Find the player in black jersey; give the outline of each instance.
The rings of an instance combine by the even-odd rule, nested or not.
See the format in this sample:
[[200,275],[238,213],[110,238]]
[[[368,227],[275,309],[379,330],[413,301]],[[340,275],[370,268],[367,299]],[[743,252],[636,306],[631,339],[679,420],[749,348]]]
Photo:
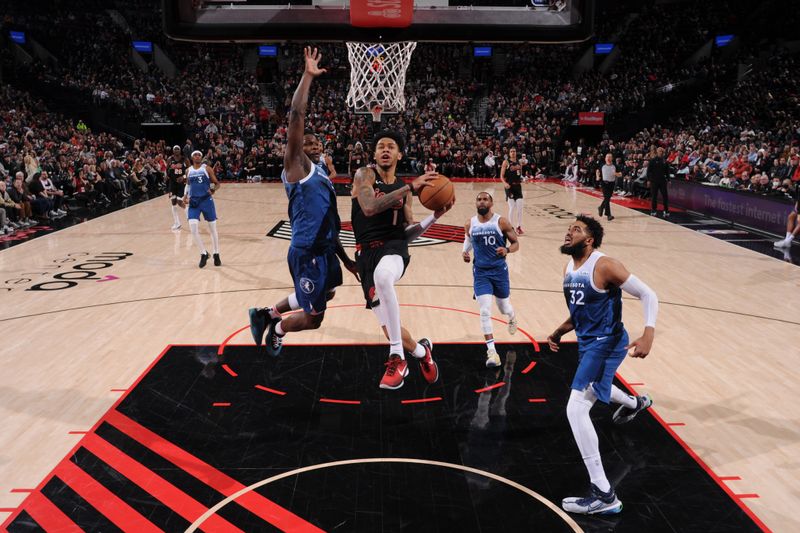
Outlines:
[[185,182],[187,166],[179,145],[174,145],[172,154],[167,161],[168,194],[170,200],[174,223],[171,229],[176,230],[180,229],[181,225],[179,215],[179,208],[184,209],[184,204],[183,200],[185,189]]
[[504,160],[501,167],[500,178],[503,183],[506,190],[506,196],[508,203],[508,219],[516,230],[517,234],[521,235],[524,233],[521,227],[523,207],[522,178],[521,172],[522,167],[517,158],[517,153],[516,148],[510,148],[508,159]]
[[430,383],[438,381],[438,368],[432,357],[432,343],[427,339],[415,342],[409,332],[401,327],[400,308],[394,284],[402,277],[409,262],[408,243],[418,237],[440,217],[452,207],[452,203],[416,225],[413,221],[411,190],[418,191],[436,177],[436,172],[417,177],[409,186],[395,176],[397,163],[402,156],[404,140],[399,133],[382,130],[375,135],[374,144],[375,168],[361,167],[355,174],[352,191],[352,224],[357,244],[356,261],[368,308],[372,309],[390,343],[390,352],[385,373],[379,387],[386,389],[399,389],[408,371],[404,350],[419,360],[424,378]]

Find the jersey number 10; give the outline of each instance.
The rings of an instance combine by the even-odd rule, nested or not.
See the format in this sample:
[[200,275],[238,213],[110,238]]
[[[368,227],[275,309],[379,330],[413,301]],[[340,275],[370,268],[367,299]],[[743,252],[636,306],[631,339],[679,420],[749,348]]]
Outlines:
[[485,234],[483,237],[485,246],[495,246],[496,244],[496,240],[495,236],[491,235],[487,236]]

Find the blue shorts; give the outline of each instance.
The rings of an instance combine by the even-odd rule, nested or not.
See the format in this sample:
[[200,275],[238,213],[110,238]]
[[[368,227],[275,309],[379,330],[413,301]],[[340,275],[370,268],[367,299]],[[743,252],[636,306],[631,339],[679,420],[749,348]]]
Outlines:
[[217,220],[217,218],[214,201],[211,196],[197,199],[189,198],[188,219],[195,219],[199,220],[201,212],[206,221],[210,222]]
[[287,258],[289,269],[293,279],[296,296],[301,307],[306,313],[319,314],[326,310],[328,292],[343,283],[342,272],[339,261],[333,251],[319,255],[315,252],[290,246]]
[[616,372],[627,354],[627,346],[630,338],[624,329],[620,334],[602,337],[578,338],[578,351],[579,363],[571,388],[582,392],[590,383],[598,399],[604,403],[609,403],[612,383]]
[[508,268],[506,264],[502,268],[484,269],[473,268],[474,282],[474,293],[476,297],[487,294],[491,294],[500,299],[508,298],[510,295],[510,286]]

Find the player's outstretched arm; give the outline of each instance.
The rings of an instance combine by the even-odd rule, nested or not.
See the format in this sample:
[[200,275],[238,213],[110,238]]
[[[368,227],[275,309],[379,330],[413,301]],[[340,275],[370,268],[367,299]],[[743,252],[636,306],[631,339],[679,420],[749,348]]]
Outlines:
[[499,227],[509,242],[509,247],[498,247],[496,250],[497,255],[504,257],[509,253],[513,253],[519,250],[519,242],[517,234],[510,222],[504,217],[499,218]]
[[568,317],[547,339],[551,351],[556,352],[559,350],[559,343],[562,336],[567,333],[573,330],[574,326],[572,322],[571,317]]
[[287,182],[294,183],[303,179],[311,169],[311,161],[303,151],[303,139],[305,127],[305,119],[310,87],[313,79],[325,72],[325,69],[319,69],[318,64],[322,57],[316,48],[305,47],[304,51],[305,69],[297,88],[293,96],[289,113],[289,119],[287,137],[287,144],[284,156],[284,166]]
[[642,302],[645,321],[645,328],[643,334],[626,347],[634,349],[630,354],[633,357],[645,358],[651,350],[654,339],[655,327],[659,306],[657,296],[653,290],[631,273],[617,260],[603,256],[597,263],[597,274],[602,288],[611,285],[620,287],[625,292],[637,298]]

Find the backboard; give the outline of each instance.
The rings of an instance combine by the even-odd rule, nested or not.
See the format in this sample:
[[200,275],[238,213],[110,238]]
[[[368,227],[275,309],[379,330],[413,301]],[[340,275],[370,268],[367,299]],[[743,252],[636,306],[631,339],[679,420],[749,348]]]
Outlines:
[[383,42],[404,41],[439,42],[573,42],[586,40],[593,32],[594,0],[301,0],[291,3],[283,3],[279,0],[164,0],[164,31],[173,39],[197,41],[238,42],[317,41]]

